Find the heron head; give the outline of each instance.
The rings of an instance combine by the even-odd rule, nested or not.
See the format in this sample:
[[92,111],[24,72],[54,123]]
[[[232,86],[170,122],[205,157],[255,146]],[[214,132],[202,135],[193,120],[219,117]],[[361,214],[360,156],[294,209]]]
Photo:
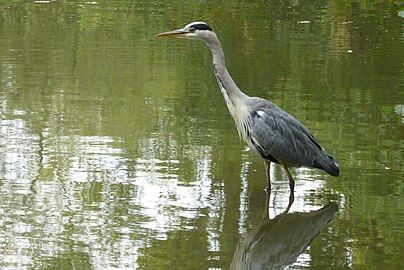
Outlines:
[[209,27],[206,23],[202,22],[192,22],[185,26],[184,28],[171,31],[158,34],[157,36],[160,37],[171,37],[180,38],[199,39],[205,40],[213,33],[214,33],[211,27]]

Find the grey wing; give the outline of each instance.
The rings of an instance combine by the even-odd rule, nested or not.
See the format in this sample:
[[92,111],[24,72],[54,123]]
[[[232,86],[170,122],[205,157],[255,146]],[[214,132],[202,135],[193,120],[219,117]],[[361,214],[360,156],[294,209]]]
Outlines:
[[284,161],[293,166],[299,166],[316,167],[316,160],[329,158],[328,156],[314,138],[310,131],[306,128],[298,121],[273,103],[259,99],[260,100],[252,111],[250,116],[251,132],[251,143],[255,146],[262,157],[273,161],[272,157],[278,161]]

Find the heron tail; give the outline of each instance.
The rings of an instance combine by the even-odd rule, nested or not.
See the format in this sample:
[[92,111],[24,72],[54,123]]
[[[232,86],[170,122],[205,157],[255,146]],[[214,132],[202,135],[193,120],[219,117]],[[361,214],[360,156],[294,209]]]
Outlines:
[[337,161],[331,156],[327,154],[326,153],[326,158],[324,158],[320,160],[315,160],[314,163],[313,167],[318,168],[323,170],[332,176],[337,177],[339,176],[339,165]]

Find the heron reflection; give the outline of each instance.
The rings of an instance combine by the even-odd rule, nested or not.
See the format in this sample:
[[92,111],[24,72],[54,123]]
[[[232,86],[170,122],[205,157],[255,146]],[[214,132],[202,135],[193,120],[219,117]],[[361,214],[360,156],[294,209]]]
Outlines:
[[338,207],[336,203],[331,203],[318,210],[304,213],[302,212],[288,213],[294,198],[290,197],[289,204],[285,211],[274,218],[270,219],[268,214],[269,196],[269,192],[267,195],[266,205],[262,221],[253,228],[238,245],[233,258],[230,269],[236,270],[237,269],[249,270],[256,269],[281,269],[294,263],[299,255],[303,252],[312,241],[333,218],[338,211]]

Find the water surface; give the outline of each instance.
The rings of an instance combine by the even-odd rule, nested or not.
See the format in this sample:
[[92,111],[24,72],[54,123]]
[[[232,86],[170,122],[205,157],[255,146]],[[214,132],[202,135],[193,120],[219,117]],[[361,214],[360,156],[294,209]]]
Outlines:
[[[268,240],[255,245],[265,256],[248,255],[256,263],[279,247],[301,246],[299,252],[279,253],[290,269],[399,269],[404,249],[403,170],[404,143],[404,87],[403,20],[402,7],[391,1],[376,3],[371,2],[329,1],[248,3],[231,1],[219,4],[195,1],[186,4],[173,2],[95,1],[11,1],[0,4],[0,264],[3,269],[227,269],[235,265],[244,244],[256,235]],[[211,67],[211,55],[205,44],[196,41],[156,39],[155,34],[177,28],[196,20],[206,21],[214,28],[222,42],[229,70],[241,89],[248,94],[270,99],[296,117],[313,132],[318,140],[341,164],[341,175],[336,179],[316,170],[298,169],[292,172],[296,179],[295,200],[288,215],[282,215],[288,205],[289,190],[287,177],[280,167],[272,167],[273,188],[270,198],[264,193],[265,177],[262,161],[240,141],[216,83]],[[299,242],[303,233],[287,228],[297,219],[309,237]],[[276,266],[274,259],[268,259],[265,266]],[[306,220],[319,225],[314,227],[304,226]]]

